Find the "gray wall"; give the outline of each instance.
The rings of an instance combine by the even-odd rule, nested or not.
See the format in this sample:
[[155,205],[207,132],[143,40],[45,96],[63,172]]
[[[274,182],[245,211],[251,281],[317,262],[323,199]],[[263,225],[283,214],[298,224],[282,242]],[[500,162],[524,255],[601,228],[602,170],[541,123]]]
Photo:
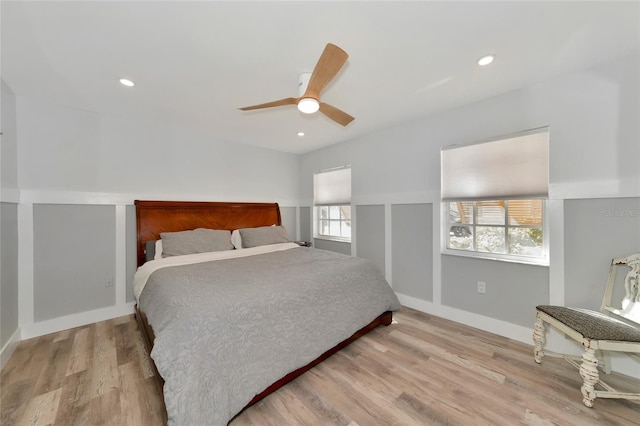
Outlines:
[[0,241],[0,348],[3,348],[19,327],[19,316],[18,293],[19,286],[18,275],[18,244],[17,195],[11,195],[17,192],[17,139],[16,98],[14,94],[4,81],[0,80],[0,131],[4,134],[0,136]]
[[280,207],[282,226],[284,226],[287,231],[289,239],[292,241],[297,240],[297,230],[296,207]]
[[17,211],[17,204],[11,203],[0,203],[0,271],[1,275],[0,298],[0,349],[4,346],[15,332],[19,326],[18,295],[18,234]]
[[89,205],[57,205],[39,204],[33,206],[34,244],[34,320],[39,321],[110,306],[115,303],[115,206]]
[[429,301],[433,301],[433,204],[395,204],[391,206],[392,230],[392,281],[393,287],[396,292],[420,299]]
[[332,251],[340,253],[347,255],[351,255],[351,244],[343,242],[330,240],[321,239],[315,238],[313,243],[315,248]]
[[133,293],[133,280],[137,267],[137,239],[136,216],[135,206],[129,204],[126,208],[126,274],[127,278],[126,293],[126,302],[135,302],[135,297]]
[[[535,305],[549,303],[549,275],[547,267],[538,266],[471,258],[449,255],[442,255],[442,304],[448,306],[531,328],[535,320]],[[477,293],[477,281],[486,282],[486,294]]]
[[564,205],[565,221],[565,304],[599,310],[608,274],[609,266],[612,258],[621,257],[640,252],[640,198],[613,198],[609,199],[585,199],[567,200]]
[[[559,184],[574,185],[583,183],[593,190],[595,184],[610,196],[627,193],[639,194],[638,161],[640,154],[640,129],[637,119],[640,115],[640,55],[636,53],[598,67],[570,74],[513,92],[406,123],[303,155],[300,164],[300,187],[302,199],[313,199],[313,172],[349,163],[352,171],[352,199],[357,205],[364,196],[369,199],[397,194],[409,194],[424,191],[440,194],[440,151],[443,146],[476,142],[480,140],[543,126],[550,126],[550,183],[555,186]],[[569,193],[569,198],[578,198]]]
[[357,256],[371,260],[379,269],[384,275],[385,271],[385,205],[360,205],[356,207],[356,220]]
[[312,236],[311,213],[311,207],[301,207],[299,211],[300,221],[300,241],[312,242]]
[[19,137],[18,176],[21,188],[112,193],[139,194],[141,198],[158,199],[168,194],[170,199],[229,201],[278,202],[285,205],[282,200],[296,201],[298,193],[298,155],[217,140],[214,136],[167,122],[151,122],[123,117],[103,115],[50,104],[20,96],[17,101],[17,117]]

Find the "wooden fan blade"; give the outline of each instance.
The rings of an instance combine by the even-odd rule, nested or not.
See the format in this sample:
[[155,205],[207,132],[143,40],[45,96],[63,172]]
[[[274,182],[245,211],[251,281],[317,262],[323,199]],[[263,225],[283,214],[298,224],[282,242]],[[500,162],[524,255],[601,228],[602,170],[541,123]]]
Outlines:
[[348,54],[336,45],[329,43],[326,46],[313,71],[308,84],[307,89],[303,97],[310,97],[318,99],[320,93],[335,76],[343,66],[348,58]]
[[260,109],[288,105],[294,105],[298,103],[298,98],[294,98],[290,97],[291,98],[286,98],[279,100],[261,104],[238,108],[243,111]]
[[348,114],[331,105],[321,102],[319,110],[325,115],[332,120],[343,126],[347,126],[350,122],[354,120],[355,118]]

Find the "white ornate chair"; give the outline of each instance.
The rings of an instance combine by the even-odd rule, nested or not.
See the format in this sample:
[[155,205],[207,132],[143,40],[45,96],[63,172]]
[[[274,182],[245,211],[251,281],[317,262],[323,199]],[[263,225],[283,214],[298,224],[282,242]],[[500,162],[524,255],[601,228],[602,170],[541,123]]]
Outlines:
[[[583,309],[558,306],[542,305],[536,307],[537,315],[533,336],[534,344],[534,358],[536,363],[540,364],[545,354],[543,350],[546,340],[548,324],[583,345],[584,351],[580,365],[569,355],[560,355],[579,370],[584,383],[581,388],[584,406],[592,407],[596,397],[640,400],[640,393],[619,392],[600,380],[598,367],[602,368],[604,372],[609,373],[608,356],[607,351],[623,352],[638,357],[640,353],[640,252],[624,258],[617,258],[612,260],[608,279],[600,312]],[[617,271],[621,265],[630,268],[624,280],[625,293],[620,308],[613,307],[611,302],[613,297]],[[606,390],[597,390],[593,388],[598,384]]]

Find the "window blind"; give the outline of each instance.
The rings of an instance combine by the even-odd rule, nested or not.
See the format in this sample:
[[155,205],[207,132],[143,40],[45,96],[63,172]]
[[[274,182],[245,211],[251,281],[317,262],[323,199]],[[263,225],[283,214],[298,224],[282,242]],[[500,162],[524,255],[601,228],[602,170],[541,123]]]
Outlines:
[[351,201],[351,168],[347,166],[336,170],[324,171],[314,174],[314,205],[319,206],[336,205],[350,205]]
[[548,196],[549,167],[548,163],[549,141],[549,127],[524,132],[504,138],[469,145],[445,147],[441,151],[441,195],[443,201],[474,199],[542,198]]

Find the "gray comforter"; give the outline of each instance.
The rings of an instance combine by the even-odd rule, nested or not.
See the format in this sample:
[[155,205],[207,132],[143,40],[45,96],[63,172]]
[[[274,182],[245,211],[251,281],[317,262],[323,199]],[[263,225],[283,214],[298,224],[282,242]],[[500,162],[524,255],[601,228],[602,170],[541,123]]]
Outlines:
[[370,261],[317,249],[295,248],[288,250],[247,257],[163,268],[152,273],[140,297],[140,304],[155,332],[155,342],[151,355],[165,383],[164,394],[170,426],[225,425],[257,394],[290,372],[310,362],[369,323],[384,311],[400,309],[399,301],[377,268]]

